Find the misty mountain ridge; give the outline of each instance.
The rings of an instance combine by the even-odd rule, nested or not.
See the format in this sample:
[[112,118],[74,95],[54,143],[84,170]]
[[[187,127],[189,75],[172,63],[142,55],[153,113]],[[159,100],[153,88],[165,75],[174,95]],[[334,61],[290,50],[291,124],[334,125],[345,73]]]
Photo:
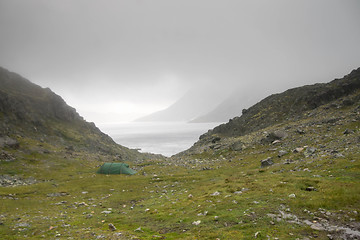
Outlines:
[[272,92],[271,91],[261,88],[257,85],[248,84],[248,85],[241,87],[235,86],[232,88],[227,86],[220,89],[216,89],[212,86],[204,86],[201,88],[195,88],[188,92],[173,104],[165,109],[148,115],[135,120],[135,122],[178,122],[201,123],[223,123],[228,121],[228,120],[242,115],[244,109],[248,108],[258,102],[263,98]]
[[260,100],[262,96],[258,95],[255,88],[247,87],[245,88],[238,88],[226,99],[219,104],[213,109],[205,114],[198,117],[190,121],[192,123],[218,122],[225,122],[234,117],[242,115],[242,110],[249,107],[254,104]]
[[197,118],[213,110],[224,98],[224,92],[218,92],[214,89],[205,87],[201,88],[195,88],[189,91],[182,97],[173,104],[167,108],[163,110],[153,113],[143,117],[136,119],[135,122],[188,122]]

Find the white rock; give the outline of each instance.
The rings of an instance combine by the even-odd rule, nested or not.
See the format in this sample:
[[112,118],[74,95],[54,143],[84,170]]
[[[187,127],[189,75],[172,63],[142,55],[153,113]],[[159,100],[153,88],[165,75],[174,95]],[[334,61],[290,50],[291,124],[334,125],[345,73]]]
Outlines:
[[143,229],[142,231],[141,227],[138,228],[133,231],[138,232],[143,232]]
[[209,195],[213,196],[217,196],[220,195],[220,192],[217,191],[211,194]]
[[198,225],[202,222],[199,220],[198,221],[194,221],[192,224],[197,226]]

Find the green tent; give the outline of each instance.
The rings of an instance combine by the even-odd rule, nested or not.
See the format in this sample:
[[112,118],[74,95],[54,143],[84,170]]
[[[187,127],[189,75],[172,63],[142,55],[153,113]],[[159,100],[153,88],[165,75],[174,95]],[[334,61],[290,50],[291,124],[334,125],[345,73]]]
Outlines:
[[97,173],[104,174],[123,174],[132,175],[136,173],[137,172],[132,169],[130,169],[128,164],[124,163],[104,163],[97,172]]

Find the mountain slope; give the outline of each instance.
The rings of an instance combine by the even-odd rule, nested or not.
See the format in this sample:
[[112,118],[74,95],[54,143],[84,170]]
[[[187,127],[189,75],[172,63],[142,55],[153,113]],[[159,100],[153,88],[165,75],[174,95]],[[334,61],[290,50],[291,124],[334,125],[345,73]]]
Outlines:
[[103,133],[92,123],[87,122],[77,113],[75,109],[67,105],[63,99],[54,93],[49,88],[44,89],[15,73],[10,72],[4,68],[0,68],[0,137],[10,137],[16,139],[21,142],[31,138],[34,141],[46,142],[54,146],[70,147],[89,152],[118,155],[121,159],[128,160],[145,157],[135,150],[131,150],[115,143],[110,137]]
[[360,67],[356,70],[353,70],[350,74],[341,79],[336,79],[329,83],[317,84],[290,89],[282,93],[272,95],[264,99],[243,112],[243,116],[233,118],[227,123],[214,128],[211,134],[219,134],[225,136],[238,136],[276,124],[285,121],[297,120],[302,117],[304,112],[311,110],[347,95],[351,94],[360,88]]
[[187,122],[192,120],[214,109],[214,108],[222,99],[222,94],[217,94],[211,90],[201,89],[197,89],[188,92],[181,98],[173,104],[167,108],[161,111],[156,112],[138,119],[134,121],[141,122],[159,122],[172,121]]
[[191,122],[195,123],[208,122],[225,122],[232,118],[236,117],[241,115],[243,108],[247,108],[255,103],[260,100],[258,95],[254,94],[255,89],[240,89],[236,90],[231,96],[226,99],[215,108],[211,111],[192,120]]
[[[189,150],[184,152],[186,154],[199,153],[207,149],[232,148],[237,148],[237,146],[231,146],[233,143],[231,139],[246,135],[255,132],[257,132],[270,127],[288,123],[295,123],[307,119],[312,119],[317,114],[328,119],[323,121],[333,121],[334,116],[340,114],[335,110],[350,106],[356,106],[360,104],[360,67],[341,79],[336,79],[331,82],[311,85],[290,89],[282,93],[272,95],[266,98],[249,108],[243,110],[243,115],[232,119],[227,123],[218,126],[199,137],[201,138]],[[284,137],[275,135],[270,136],[269,141]]]

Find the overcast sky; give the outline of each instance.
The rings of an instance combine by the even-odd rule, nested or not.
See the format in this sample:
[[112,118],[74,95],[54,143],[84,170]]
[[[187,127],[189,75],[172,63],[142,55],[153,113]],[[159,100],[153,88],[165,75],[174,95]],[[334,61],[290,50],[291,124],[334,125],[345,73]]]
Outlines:
[[89,121],[102,122],[128,121],[154,111],[165,108],[192,88],[205,87],[218,89],[219,95],[238,87],[257,86],[259,94],[282,91],[288,88],[318,82],[325,82],[341,77],[360,65],[360,0],[354,0],[196,0],[0,0],[0,65],[25,77],[43,87],[49,87],[61,96]]

